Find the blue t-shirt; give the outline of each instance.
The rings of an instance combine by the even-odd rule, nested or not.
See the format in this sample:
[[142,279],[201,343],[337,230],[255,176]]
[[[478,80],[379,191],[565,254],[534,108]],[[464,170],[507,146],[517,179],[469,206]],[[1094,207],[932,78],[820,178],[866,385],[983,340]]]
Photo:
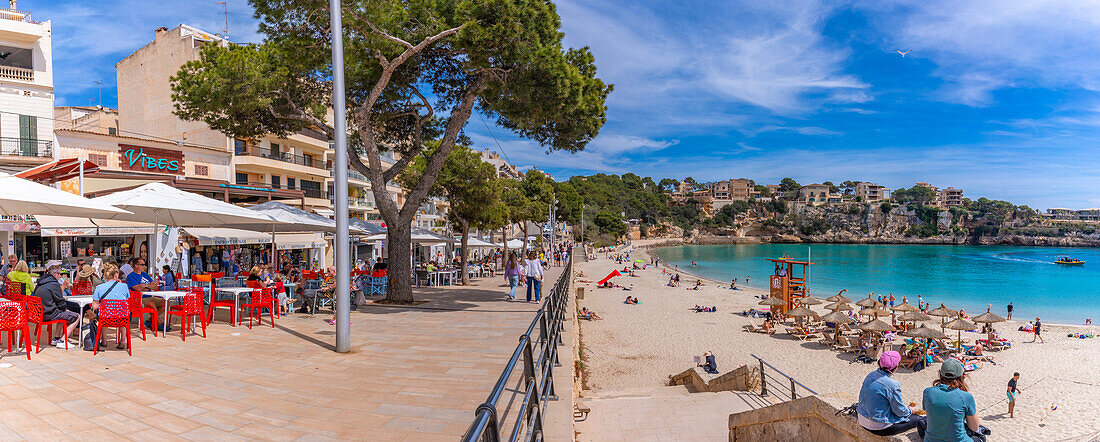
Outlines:
[[976,404],[971,393],[957,389],[952,389],[942,384],[926,388],[923,393],[922,405],[927,414],[927,428],[924,439],[925,442],[968,442],[972,440],[967,434],[965,427],[965,416],[976,415]]
[[95,287],[93,294],[93,299],[98,302],[104,299],[115,300],[125,300],[129,298],[129,291],[125,283],[113,281],[107,281],[109,282],[104,282]]
[[135,271],[130,273],[126,278],[126,283],[128,288],[131,289],[137,285],[145,284],[153,281],[153,278],[146,272],[139,272],[141,273]]

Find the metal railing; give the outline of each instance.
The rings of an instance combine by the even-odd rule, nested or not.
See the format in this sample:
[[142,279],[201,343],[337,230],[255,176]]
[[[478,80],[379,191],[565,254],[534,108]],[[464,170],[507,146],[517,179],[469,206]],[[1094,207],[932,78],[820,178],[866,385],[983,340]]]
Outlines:
[[[812,395],[818,395],[813,390],[792,378],[754,354],[750,354],[753,358],[757,359],[760,365],[760,386],[761,390],[760,395],[764,397],[769,395],[767,387],[769,379],[777,385],[781,385],[784,387],[775,391],[776,396],[788,400],[793,400],[798,398],[797,387],[801,387]],[[786,379],[785,380],[770,374],[765,370],[765,366],[770,368],[776,373]],[[789,393],[785,388],[789,383]]]
[[22,156],[35,157],[52,157],[52,141],[27,138],[20,138],[4,137],[0,139],[0,155]]
[[249,146],[245,149],[236,151],[236,155],[247,156],[258,156],[256,157],[271,159],[283,162],[311,167],[321,169],[325,169],[325,162],[319,159],[302,155],[297,155],[279,151],[273,151],[268,148],[263,148],[255,146]]
[[[550,400],[557,400],[553,382],[553,368],[559,366],[557,346],[562,345],[560,335],[568,304],[568,293],[572,272],[572,258],[549,293],[524,334],[520,336],[519,343],[486,401],[477,408],[474,420],[462,439],[465,442],[481,441],[485,442],[542,440],[543,421],[547,404]],[[513,395],[522,395],[522,402],[516,408],[508,407],[502,415],[498,406],[516,368],[521,362],[523,369],[522,378]],[[507,430],[501,424],[512,424],[511,431],[506,435],[501,433]],[[515,417],[507,416],[509,411],[515,412]],[[533,335],[537,327],[538,335]]]

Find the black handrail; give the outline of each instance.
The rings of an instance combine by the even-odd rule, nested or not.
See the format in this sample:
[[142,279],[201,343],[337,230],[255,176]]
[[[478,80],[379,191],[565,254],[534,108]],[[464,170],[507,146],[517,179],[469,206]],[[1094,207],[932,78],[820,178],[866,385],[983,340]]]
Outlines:
[[553,368],[559,366],[557,347],[561,344],[560,335],[568,304],[567,294],[572,273],[572,253],[563,271],[525,332],[520,337],[516,348],[485,402],[477,407],[474,420],[461,440],[468,442],[480,441],[489,442],[498,442],[502,440],[500,423],[506,421],[496,407],[521,358],[523,362],[522,392],[523,400],[513,421],[513,426],[507,440],[513,442],[521,438],[525,441],[542,440],[543,419],[548,401],[557,400],[553,382]]
[[757,359],[760,364],[761,396],[768,396],[767,383],[767,378],[777,379],[773,376],[769,376],[766,372],[764,366],[770,367],[770,368],[780,375],[786,378],[790,384],[790,393],[789,400],[793,400],[798,398],[796,386],[800,386],[812,395],[817,395],[817,393],[813,390],[791,377],[754,354],[750,354],[753,358]]

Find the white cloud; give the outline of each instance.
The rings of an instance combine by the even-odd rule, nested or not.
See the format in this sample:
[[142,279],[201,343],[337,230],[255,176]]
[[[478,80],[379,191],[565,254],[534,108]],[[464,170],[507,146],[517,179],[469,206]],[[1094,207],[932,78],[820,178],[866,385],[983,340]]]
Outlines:
[[773,132],[791,132],[809,136],[831,136],[842,135],[842,133],[824,128],[812,126],[785,126],[767,125],[755,130],[748,130],[744,132],[749,136],[755,136],[762,133]]
[[1033,86],[1053,88],[1076,87],[1100,91],[1100,71],[1095,54],[1100,52],[1100,3],[1045,0],[1013,2],[990,3],[941,0],[916,2],[865,2],[860,5],[867,11],[888,44],[914,50],[907,57],[933,61],[937,67],[933,73],[947,81],[940,96],[943,100],[974,106],[986,106],[993,103],[993,91],[1014,86]]

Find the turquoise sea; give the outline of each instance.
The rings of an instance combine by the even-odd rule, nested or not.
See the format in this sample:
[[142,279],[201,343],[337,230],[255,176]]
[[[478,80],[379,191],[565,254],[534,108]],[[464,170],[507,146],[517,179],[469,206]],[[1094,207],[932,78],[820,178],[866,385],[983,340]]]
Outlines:
[[[825,298],[847,288],[845,295],[854,300],[866,296],[869,292],[894,294],[900,300],[904,294],[915,306],[918,293],[926,301],[937,305],[942,302],[953,308],[964,308],[970,314],[984,312],[988,303],[993,303],[993,312],[1005,317],[1007,303],[1014,302],[1014,320],[1033,319],[1037,316],[1052,323],[1083,324],[1086,316],[1100,322],[1100,249],[985,246],[871,245],[833,244],[749,244],[743,245],[698,245],[657,248],[656,253],[666,262],[687,272],[722,281],[738,278],[738,285],[745,285],[746,276],[750,277],[749,287],[765,289],[774,266],[763,259],[788,255],[802,260],[812,253],[811,290],[816,297]],[[1084,266],[1063,266],[1052,263],[1059,257],[1066,255],[1087,261]]]

